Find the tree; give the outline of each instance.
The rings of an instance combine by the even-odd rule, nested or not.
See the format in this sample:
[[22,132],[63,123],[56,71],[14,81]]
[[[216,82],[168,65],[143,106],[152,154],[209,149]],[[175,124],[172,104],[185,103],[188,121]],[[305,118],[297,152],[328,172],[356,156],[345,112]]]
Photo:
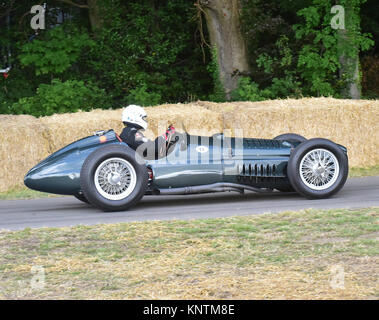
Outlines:
[[361,93],[360,58],[359,60],[360,49],[367,50],[371,43],[370,39],[364,39],[360,31],[360,7],[367,0],[340,0],[339,3],[344,9],[345,13],[345,25],[343,28],[339,28],[337,33],[338,39],[337,49],[339,64],[340,62],[339,76],[344,84],[341,91],[342,98],[360,99]]
[[370,34],[362,33],[360,27],[360,18],[359,13],[361,5],[367,0],[340,0],[338,9],[333,6],[335,2],[331,0],[313,0],[311,5],[298,11],[298,15],[304,18],[305,22],[294,26],[296,33],[296,38],[303,41],[305,43],[300,51],[298,61],[297,68],[305,82],[305,86],[309,88],[312,95],[321,95],[326,96],[331,95],[346,98],[360,99],[360,83],[361,79],[359,69],[359,54],[363,51],[367,50],[373,43]]
[[240,25],[240,5],[239,0],[199,0],[196,4],[199,10],[204,13],[212,47],[216,50],[216,55],[220,80],[223,86],[227,100],[231,99],[231,92],[237,88],[239,77],[248,75],[250,71],[248,60],[247,49]]
[[95,31],[101,29],[103,25],[103,20],[100,11],[100,1],[96,0],[87,0],[84,2],[77,2],[69,0],[56,0],[60,2],[61,2],[78,7],[82,9],[87,9],[88,11],[88,15],[92,30],[93,31]]

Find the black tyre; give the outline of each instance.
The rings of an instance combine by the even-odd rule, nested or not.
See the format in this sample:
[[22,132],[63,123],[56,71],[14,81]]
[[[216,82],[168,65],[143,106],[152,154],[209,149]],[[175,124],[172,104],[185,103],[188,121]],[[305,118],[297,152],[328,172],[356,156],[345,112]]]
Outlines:
[[303,142],[293,150],[290,156],[287,168],[288,177],[293,188],[299,193],[308,198],[315,199],[326,198],[338,192],[345,184],[348,174],[348,158],[344,151],[337,145],[329,140],[319,138],[315,138]]
[[80,179],[81,181],[81,188],[86,199],[93,205],[105,211],[122,211],[127,209],[136,204],[144,196],[148,182],[148,174],[146,166],[140,156],[127,146],[113,145],[109,145],[96,150],[89,155],[82,166]]
[[[299,142],[303,142],[307,140],[306,138],[300,135],[292,133],[285,133],[287,134],[282,134],[274,138],[274,140],[289,140]],[[295,190],[291,185],[287,185],[289,186],[277,187],[276,189],[282,192],[295,192]]]
[[300,142],[302,142],[308,140],[304,137],[300,135],[292,133],[285,133],[287,134],[282,134],[278,136],[275,137],[274,140],[290,140]]
[[85,203],[89,204],[88,200],[86,198],[83,194],[75,194],[74,197],[80,201]]
[[275,189],[279,190],[278,191],[286,193],[291,192],[295,192],[295,190],[290,184],[286,186],[276,187]]

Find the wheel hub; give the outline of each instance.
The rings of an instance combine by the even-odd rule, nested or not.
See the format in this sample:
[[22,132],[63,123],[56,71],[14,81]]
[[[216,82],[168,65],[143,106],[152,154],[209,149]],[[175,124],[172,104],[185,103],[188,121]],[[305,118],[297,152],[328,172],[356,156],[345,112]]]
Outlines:
[[302,159],[299,168],[299,173],[302,180],[305,185],[310,188],[314,190],[324,190],[328,188],[334,184],[338,177],[339,173],[339,164],[337,159],[333,153],[328,150],[324,149],[315,149],[308,152]]
[[110,158],[101,163],[97,168],[94,177],[95,186],[98,192],[105,198],[111,200],[120,200],[124,199],[132,193],[136,185],[137,179],[136,171],[135,170],[131,163],[124,159],[120,158]]
[[325,175],[326,169],[325,167],[319,164],[318,165],[314,170],[314,174],[318,176],[319,177],[321,177]]
[[108,175],[108,182],[112,185],[120,185],[121,181],[121,175],[117,172],[113,172]]

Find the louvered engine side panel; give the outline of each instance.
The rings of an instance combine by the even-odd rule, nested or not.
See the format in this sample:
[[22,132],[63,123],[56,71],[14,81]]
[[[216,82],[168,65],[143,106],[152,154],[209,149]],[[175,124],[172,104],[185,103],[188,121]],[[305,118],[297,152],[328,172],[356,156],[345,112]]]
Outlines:
[[256,183],[269,180],[273,180],[279,178],[285,178],[285,174],[283,172],[282,164],[277,162],[277,164],[270,162],[271,163],[261,162],[257,162],[246,162],[238,166],[237,170],[238,172],[237,180],[243,183]]

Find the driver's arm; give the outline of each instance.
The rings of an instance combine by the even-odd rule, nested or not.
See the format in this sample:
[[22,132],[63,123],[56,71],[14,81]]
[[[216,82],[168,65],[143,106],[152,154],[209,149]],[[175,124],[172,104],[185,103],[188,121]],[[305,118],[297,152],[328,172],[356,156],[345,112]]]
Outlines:
[[136,142],[134,143],[138,145],[138,153],[145,158],[149,159],[153,158],[157,159],[161,156],[163,156],[166,150],[166,143],[171,135],[175,133],[174,127],[170,126],[167,130],[165,134],[157,137],[154,141],[147,139],[142,133],[138,132],[136,133],[135,138]]

